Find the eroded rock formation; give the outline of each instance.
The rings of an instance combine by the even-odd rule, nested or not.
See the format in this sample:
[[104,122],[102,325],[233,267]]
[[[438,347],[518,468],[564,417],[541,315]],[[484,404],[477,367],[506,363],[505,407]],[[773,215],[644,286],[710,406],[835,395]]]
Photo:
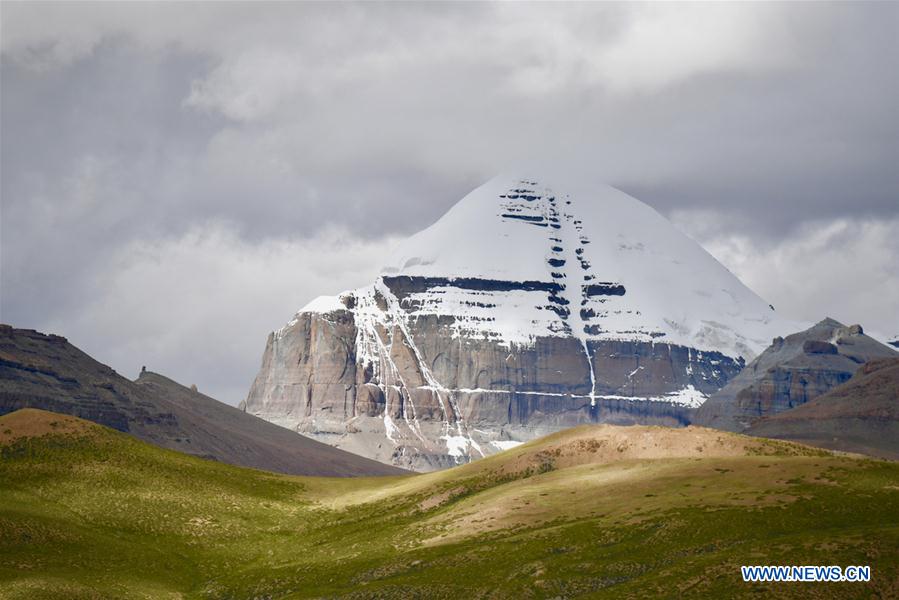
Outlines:
[[649,207],[612,188],[560,191],[526,178],[499,178],[472,192],[435,224],[401,245],[373,285],[313,301],[282,329],[269,335],[260,371],[243,406],[248,412],[342,448],[406,467],[430,469],[470,460],[566,427],[591,422],[684,425],[696,407],[738,373],[774,334],[789,329],[773,310],[705,252]]
[[796,408],[848,381],[862,364],[875,359],[897,357],[896,351],[864,334],[860,325],[846,326],[833,319],[827,318],[808,329],[788,336],[775,338],[771,346],[719,391],[711,396],[694,417],[694,424],[732,431],[742,431],[750,427],[756,420]]

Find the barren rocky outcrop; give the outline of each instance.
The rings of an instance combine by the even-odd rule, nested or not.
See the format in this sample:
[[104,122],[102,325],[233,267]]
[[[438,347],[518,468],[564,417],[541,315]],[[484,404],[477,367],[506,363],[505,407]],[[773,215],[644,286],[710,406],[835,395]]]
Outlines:
[[793,409],[760,419],[744,433],[757,436],[790,440],[835,450],[848,451],[899,460],[899,357],[873,360],[859,367],[849,380],[812,400]]
[[899,356],[894,350],[866,335],[860,325],[846,326],[833,319],[827,318],[808,329],[783,338],[775,338],[771,346],[719,391],[712,395],[697,412],[694,419],[695,424],[732,431],[744,431],[758,419],[795,409],[848,381],[864,363],[873,360]]

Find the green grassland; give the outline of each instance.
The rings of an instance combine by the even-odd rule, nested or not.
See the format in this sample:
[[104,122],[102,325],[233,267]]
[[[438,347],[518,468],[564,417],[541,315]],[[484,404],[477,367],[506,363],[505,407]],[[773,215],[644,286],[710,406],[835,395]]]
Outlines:
[[[431,474],[382,478],[340,479],[289,477],[216,463],[153,447],[124,434],[69,417],[27,409],[0,419],[0,598],[452,598],[691,597],[894,598],[899,596],[899,463],[829,453],[797,445],[701,429],[582,427],[553,435],[468,465]],[[805,564],[872,565],[871,583],[746,584],[739,578],[741,564]]]

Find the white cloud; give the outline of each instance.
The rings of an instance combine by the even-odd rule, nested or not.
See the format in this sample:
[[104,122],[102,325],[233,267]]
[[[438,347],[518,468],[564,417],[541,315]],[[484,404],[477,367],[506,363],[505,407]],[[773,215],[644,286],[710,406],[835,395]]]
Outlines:
[[651,4],[511,4],[399,7],[387,5],[265,5],[264,11],[250,3],[208,4],[124,3],[85,4],[72,2],[51,5],[26,3],[4,5],[3,54],[35,67],[69,64],[88,55],[104,40],[120,36],[154,49],[173,47],[206,54],[220,63],[205,79],[198,81],[189,95],[189,104],[217,109],[235,119],[254,119],[313,89],[332,89],[345,80],[414,72],[426,65],[451,64],[460,72],[471,70],[495,73],[494,85],[509,84],[516,94],[538,94],[599,85],[620,93],[658,90],[697,74],[794,63],[788,35],[783,35],[784,14],[798,9],[773,4],[679,5]]
[[765,68],[783,68],[796,62],[789,44],[772,43],[778,30],[777,24],[784,13],[774,4],[753,5],[748,3],[683,5],[658,3],[636,7],[624,34],[600,59],[596,67],[600,78],[605,84],[618,91],[653,91],[697,75],[719,71],[747,70]]
[[269,114],[285,99],[311,91],[304,84],[314,83],[313,79],[303,73],[303,58],[299,56],[259,49],[254,49],[221,64],[204,79],[194,81],[189,95],[185,100],[185,105],[210,110],[216,110],[234,120],[251,121]]
[[899,218],[877,220],[863,218],[808,222],[799,227],[788,236],[778,240],[735,233],[728,213],[682,210],[673,212],[672,219],[679,228],[691,235],[747,285],[788,317],[814,323],[828,316],[847,324],[859,323],[882,340],[899,334]]
[[133,379],[142,364],[186,384],[197,383],[204,392],[235,405],[243,398],[259,366],[267,332],[282,326],[298,308],[317,295],[338,292],[372,282],[393,240],[361,241],[337,229],[322,232],[309,239],[279,239],[253,244],[241,239],[234,230],[221,222],[195,228],[180,237],[147,242],[135,241],[118,250],[96,281],[96,294],[66,315],[49,320],[42,326],[46,331],[61,332],[95,358],[122,370],[124,375]]

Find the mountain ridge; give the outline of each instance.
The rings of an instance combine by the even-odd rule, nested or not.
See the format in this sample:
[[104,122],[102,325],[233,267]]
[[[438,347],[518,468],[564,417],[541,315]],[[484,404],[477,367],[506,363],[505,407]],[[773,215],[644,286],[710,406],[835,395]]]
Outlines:
[[130,434],[156,445],[234,464],[296,474],[366,475],[400,473],[397,469],[335,449],[285,430],[188,388],[160,375],[144,372],[134,383],[69,343],[64,337],[0,325],[0,414],[31,407],[80,416]]
[[749,435],[789,440],[835,450],[850,451],[899,461],[899,356],[872,360],[859,367],[850,379],[838,386],[792,409],[762,418],[756,421],[744,432]]
[[831,318],[826,318],[809,328],[783,337],[776,337],[770,346],[726,385],[708,399],[696,412],[693,422],[698,425],[733,431],[744,431],[757,419],[793,409],[825,393],[850,379],[861,365],[871,360],[899,356],[893,349],[866,335],[860,325],[847,326]]

